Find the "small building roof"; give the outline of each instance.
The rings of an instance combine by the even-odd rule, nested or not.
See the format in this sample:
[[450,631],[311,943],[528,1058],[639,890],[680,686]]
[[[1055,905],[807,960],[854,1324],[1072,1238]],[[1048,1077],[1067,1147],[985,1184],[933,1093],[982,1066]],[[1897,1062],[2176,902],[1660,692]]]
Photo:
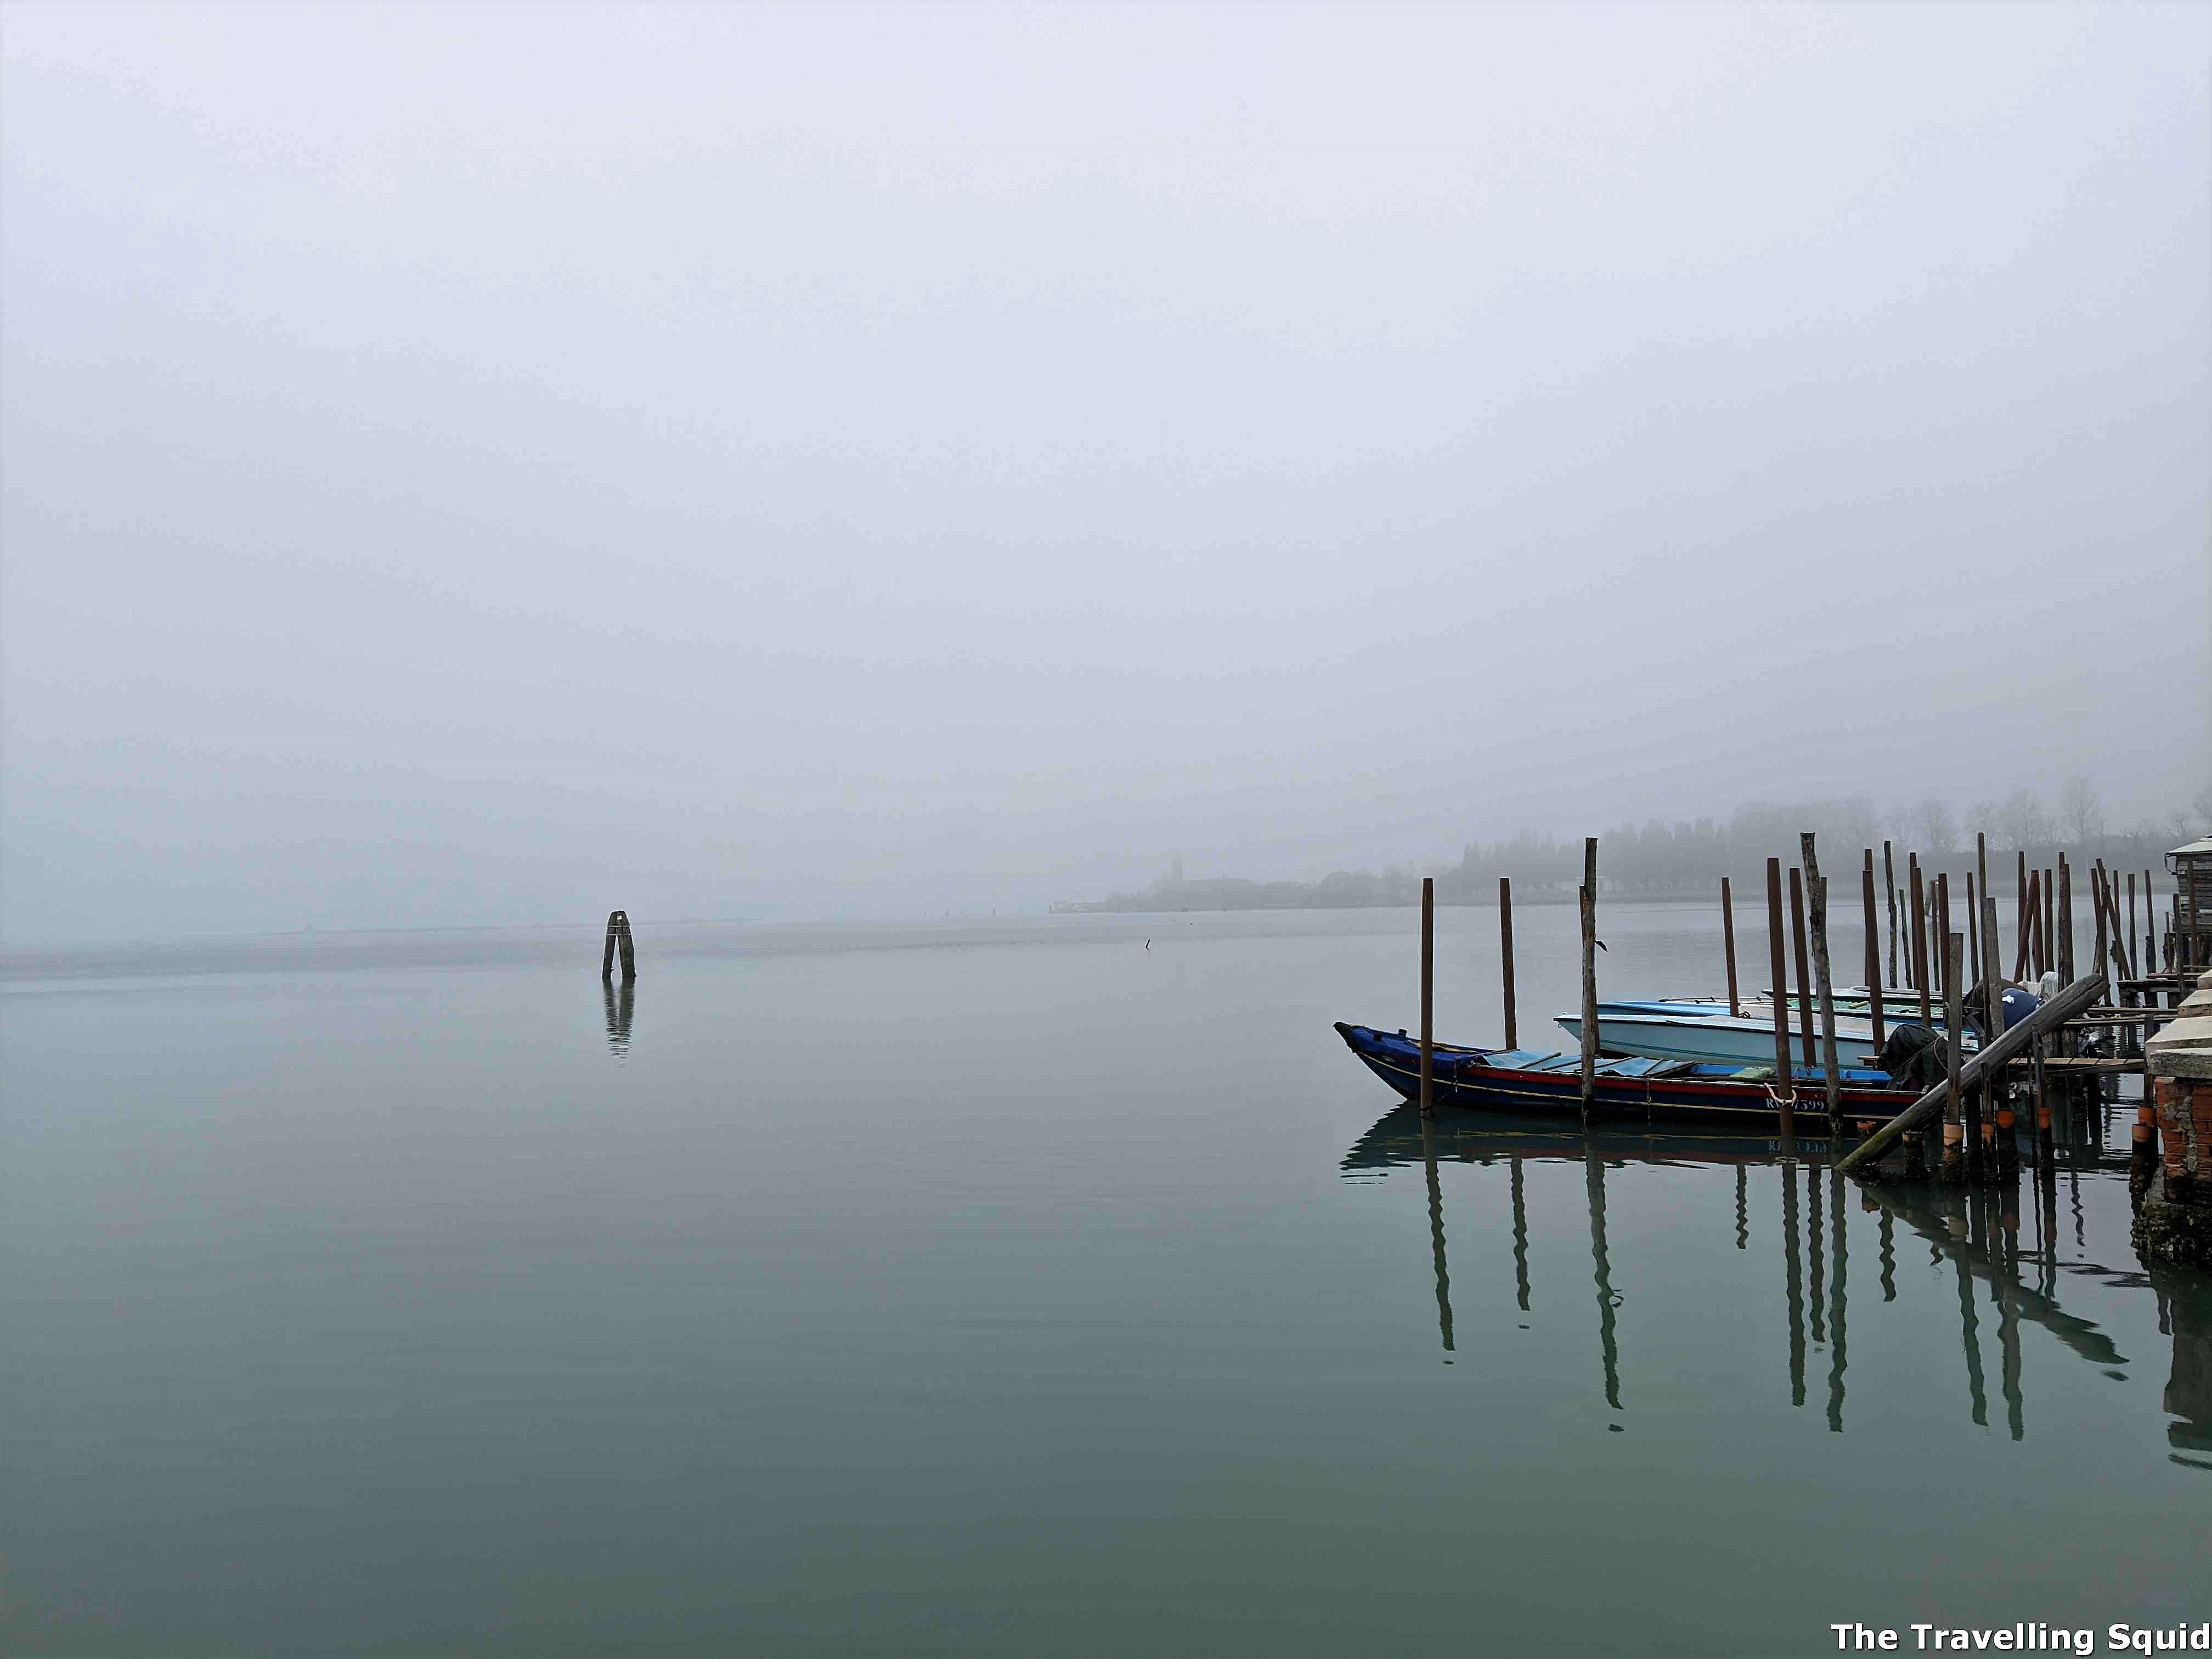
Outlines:
[[2192,842],[2170,850],[2166,857],[2171,858],[2187,856],[2212,856],[2212,836]]

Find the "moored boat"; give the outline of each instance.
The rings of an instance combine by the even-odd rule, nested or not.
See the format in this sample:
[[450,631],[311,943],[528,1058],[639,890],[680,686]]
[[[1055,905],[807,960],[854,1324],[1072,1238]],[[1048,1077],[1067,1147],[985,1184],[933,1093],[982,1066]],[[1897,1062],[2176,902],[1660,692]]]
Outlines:
[[[1599,1047],[1601,1053],[1728,1065],[1771,1065],[1774,1053],[1773,1010],[1771,1005],[1751,1004],[1732,1015],[1724,1000],[1684,999],[1600,1002],[1597,1008]],[[1838,1064],[1850,1069],[1874,1066],[1879,1052],[1869,1018],[1848,1016],[1839,1008],[1835,1020]],[[1582,1023],[1579,1012],[1555,1015],[1555,1020],[1579,1045]],[[1794,1006],[1789,1018],[1793,1049],[1799,1046],[1801,1026]],[[1968,1054],[1978,1051],[1979,1039],[1970,1027],[1962,1045]],[[1893,1018],[1885,1027],[1905,1023]]]
[[[1595,1110],[1613,1120],[1666,1118],[1778,1124],[1780,1097],[1770,1061],[1765,1066],[1708,1064],[1641,1057],[1599,1060],[1595,1068]],[[1582,1103],[1578,1054],[1434,1045],[1431,1051],[1432,1092],[1436,1103],[1489,1111],[1578,1110]],[[1418,1099],[1420,1067],[1419,1042],[1407,1036],[1339,1022],[1334,1028],[1358,1057],[1382,1080],[1408,1099]],[[1848,1115],[1855,1121],[1886,1121],[1913,1103],[1917,1091],[1893,1088],[1887,1073],[1855,1066],[1844,1073]],[[1817,1110],[1823,1083],[1817,1068],[1793,1067],[1790,1082],[1799,1111]]]

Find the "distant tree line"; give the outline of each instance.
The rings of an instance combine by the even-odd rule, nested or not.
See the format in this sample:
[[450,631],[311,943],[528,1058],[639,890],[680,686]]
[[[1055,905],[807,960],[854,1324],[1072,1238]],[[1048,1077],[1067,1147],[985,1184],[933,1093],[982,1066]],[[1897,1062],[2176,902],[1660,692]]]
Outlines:
[[[1802,831],[1816,833],[1831,878],[1856,872],[1863,848],[1879,851],[1890,840],[1900,882],[1909,852],[1917,852],[1924,868],[1961,875],[1973,866],[1975,834],[1988,836],[1992,889],[2010,892],[2021,850],[2033,869],[2054,865],[2062,849],[2077,867],[2099,859],[2119,872],[2152,870],[2164,884],[2163,854],[2176,844],[2212,833],[2212,783],[2200,790],[2188,808],[2122,830],[2109,828],[2100,794],[2086,778],[2068,779],[2051,807],[2031,788],[1976,806],[1963,822],[1935,797],[1886,814],[1863,797],[1744,805],[1723,820],[1624,823],[1601,835],[1600,892],[1607,897],[1658,899],[1711,892],[1727,874],[1747,897],[1762,891],[1765,859],[1796,862]],[[1493,902],[1500,877],[1510,878],[1516,897],[1570,899],[1581,882],[1583,842],[1527,830],[1508,840],[1467,844],[1458,864],[1429,872],[1396,862],[1380,872],[1340,871],[1313,882],[1164,877],[1146,890],[1055,908],[1079,912],[1395,907],[1418,902],[1422,875],[1434,874],[1439,903]]]

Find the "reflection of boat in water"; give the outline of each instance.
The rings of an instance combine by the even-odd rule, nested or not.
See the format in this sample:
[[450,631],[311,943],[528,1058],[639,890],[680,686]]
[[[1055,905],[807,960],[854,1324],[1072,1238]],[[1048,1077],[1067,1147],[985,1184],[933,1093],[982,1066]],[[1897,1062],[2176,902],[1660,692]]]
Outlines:
[[[1733,1014],[1725,999],[1663,999],[1601,1001],[1597,1006],[1599,1044],[1601,1053],[1717,1064],[1771,1064],[1775,1042],[1772,1005],[1749,1004]],[[1838,999],[1835,1024],[1838,1064],[1850,1069],[1871,1067],[1879,1051],[1864,999],[1853,1007]],[[1578,1012],[1555,1015],[1555,1022],[1579,1042],[1582,1020]],[[1978,1035],[1970,1027],[1962,1036],[1962,1050],[1970,1054],[1978,1050]],[[1799,1041],[1799,1023],[1792,1012],[1790,1038],[1794,1048]],[[1941,1019],[1933,1022],[1934,1029],[1942,1030]]]
[[[1735,1066],[1643,1058],[1603,1060],[1595,1066],[1595,1109],[1613,1119],[1686,1118],[1764,1124],[1778,1123],[1778,1102],[1772,1066]],[[1579,1055],[1528,1050],[1493,1050],[1437,1044],[1432,1048],[1432,1088],[1437,1103],[1482,1110],[1521,1113],[1547,1109],[1581,1109]],[[1418,1097],[1420,1067],[1419,1043],[1404,1036],[1341,1023],[1334,1027],[1357,1056],[1386,1083],[1410,1100]],[[1915,1102],[1917,1092],[1892,1088],[1884,1073],[1855,1069],[1845,1071],[1846,1112],[1855,1119],[1885,1122]],[[1817,1094],[1823,1085],[1819,1070],[1795,1066],[1790,1085]]]
[[[1723,1125],[1688,1122],[1643,1130],[1612,1125],[1587,1133],[1556,1116],[1449,1113],[1434,1117],[1425,1142],[1417,1106],[1401,1103],[1375,1123],[1346,1153],[1340,1167],[1346,1174],[1419,1166],[1431,1146],[1440,1160],[1484,1163],[1505,1158],[1556,1159],[1579,1163],[1589,1153],[1608,1161],[1660,1164],[1765,1164],[1777,1161],[1782,1146],[1778,1135]],[[1826,1151],[1826,1141],[1799,1136],[1793,1143],[1798,1154],[1816,1158]]]

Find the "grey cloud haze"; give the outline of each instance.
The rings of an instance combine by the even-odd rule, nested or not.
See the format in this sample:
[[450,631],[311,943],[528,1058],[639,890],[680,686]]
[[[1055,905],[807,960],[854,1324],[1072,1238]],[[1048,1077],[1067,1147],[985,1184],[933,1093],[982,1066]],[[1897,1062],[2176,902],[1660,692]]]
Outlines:
[[2086,770],[2122,817],[2179,805],[2208,778],[2210,21],[2202,8],[892,9],[10,7],[4,23],[1,927],[10,939],[477,921],[1029,905],[1146,880],[1168,856],[1257,876],[1454,856],[1468,837],[1724,811],[1743,799],[1821,792],[1969,802]]

